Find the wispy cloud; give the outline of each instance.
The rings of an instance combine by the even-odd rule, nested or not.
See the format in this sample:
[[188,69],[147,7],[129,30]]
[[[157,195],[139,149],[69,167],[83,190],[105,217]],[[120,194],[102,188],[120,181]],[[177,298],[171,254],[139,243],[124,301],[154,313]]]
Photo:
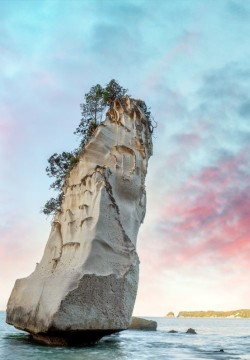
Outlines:
[[[187,266],[191,269],[194,264],[207,268],[216,266],[218,273],[223,270],[226,264],[230,264],[232,273],[237,274],[240,266],[242,271],[249,271],[250,267],[246,261],[246,255],[250,248],[250,169],[250,149],[247,140],[249,136],[249,125],[239,114],[238,109],[245,96],[245,88],[249,83],[248,79],[249,69],[235,64],[230,64],[205,76],[201,89],[195,94],[199,96],[199,102],[195,109],[190,110],[186,107],[185,126],[174,126],[175,132],[169,134],[166,143],[171,143],[171,153],[166,157],[161,159],[161,166],[157,166],[161,173],[160,178],[154,178],[154,186],[161,189],[161,195],[151,202],[156,212],[153,229],[143,235],[148,241],[148,248],[142,251],[142,255],[146,263],[151,262],[149,273],[154,266],[160,272],[168,269],[180,269]],[[151,255],[154,248],[157,254],[156,261],[152,263]],[[152,236],[155,240],[152,244],[151,240]]]

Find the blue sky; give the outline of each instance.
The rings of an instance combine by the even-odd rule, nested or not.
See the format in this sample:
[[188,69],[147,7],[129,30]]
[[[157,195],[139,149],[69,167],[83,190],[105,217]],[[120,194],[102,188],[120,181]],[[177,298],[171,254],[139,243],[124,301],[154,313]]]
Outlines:
[[141,315],[161,315],[168,311],[200,309],[230,309],[248,307],[250,266],[248,261],[250,248],[250,154],[249,150],[250,132],[250,49],[249,45],[250,25],[250,3],[243,0],[207,1],[179,0],[111,1],[107,0],[9,1],[1,0],[0,5],[0,61],[1,71],[0,94],[0,156],[1,166],[0,189],[1,204],[0,247],[0,271],[2,278],[0,282],[0,308],[4,309],[15,279],[29,274],[40,259],[49,234],[50,220],[40,213],[42,206],[53,193],[49,189],[50,179],[46,177],[45,169],[48,157],[54,152],[69,151],[78,145],[78,139],[73,133],[80,120],[80,104],[89,88],[96,83],[105,84],[113,77],[135,97],[144,99],[149,106],[158,124],[154,137],[154,153],[149,165],[147,183],[147,215],[139,234],[138,249],[141,260],[140,282],[135,313]]

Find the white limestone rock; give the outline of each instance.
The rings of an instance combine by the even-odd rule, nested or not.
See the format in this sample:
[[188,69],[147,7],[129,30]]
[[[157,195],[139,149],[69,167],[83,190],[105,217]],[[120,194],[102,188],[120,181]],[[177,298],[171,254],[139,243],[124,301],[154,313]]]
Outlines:
[[144,219],[146,207],[145,178],[147,170],[148,160],[152,152],[151,135],[147,120],[137,101],[127,97],[121,102],[117,100],[107,114],[106,120],[99,126],[81,154],[80,159],[67,178],[63,189],[64,197],[60,211],[54,216],[51,232],[41,261],[31,275],[16,282],[8,303],[6,321],[18,328],[29,332],[37,338],[56,337],[63,338],[81,331],[88,338],[89,332],[98,338],[106,334],[128,328],[137,292],[139,260],[136,250],[136,241],[139,228]]

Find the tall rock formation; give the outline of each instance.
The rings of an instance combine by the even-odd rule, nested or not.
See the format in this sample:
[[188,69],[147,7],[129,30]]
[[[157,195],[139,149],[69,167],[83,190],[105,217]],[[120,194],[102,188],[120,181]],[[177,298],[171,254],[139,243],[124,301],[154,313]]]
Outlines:
[[105,121],[101,123],[81,154],[79,161],[71,171],[66,179],[63,190],[64,196],[60,211],[54,217],[50,235],[41,261],[29,277],[17,280],[9,300],[7,310],[7,323],[12,324],[17,328],[31,333],[34,338],[49,344],[68,344],[76,342],[94,341],[105,335],[128,328],[137,292],[139,260],[136,250],[137,233],[145,215],[146,206],[145,179],[149,157],[152,152],[151,134],[148,121],[138,101],[127,97],[120,101],[116,100],[109,110]]

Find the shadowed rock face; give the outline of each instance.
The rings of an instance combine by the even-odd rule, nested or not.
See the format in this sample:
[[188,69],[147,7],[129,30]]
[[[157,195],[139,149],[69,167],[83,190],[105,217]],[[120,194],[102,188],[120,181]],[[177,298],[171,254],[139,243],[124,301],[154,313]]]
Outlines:
[[65,182],[63,191],[64,197],[61,208],[54,218],[50,235],[41,261],[31,275],[16,282],[8,303],[6,321],[18,328],[29,332],[35,336],[37,340],[44,338],[51,339],[46,343],[53,343],[53,337],[59,339],[69,338],[68,334],[78,334],[83,341],[89,341],[89,336],[93,338],[128,328],[137,291],[139,259],[136,250],[137,233],[145,215],[146,205],[146,196],[144,184],[149,158],[152,152],[151,136],[145,116],[136,101],[127,97],[123,102],[116,101],[108,112],[105,122],[99,126],[80,157],[80,161],[71,171]]

